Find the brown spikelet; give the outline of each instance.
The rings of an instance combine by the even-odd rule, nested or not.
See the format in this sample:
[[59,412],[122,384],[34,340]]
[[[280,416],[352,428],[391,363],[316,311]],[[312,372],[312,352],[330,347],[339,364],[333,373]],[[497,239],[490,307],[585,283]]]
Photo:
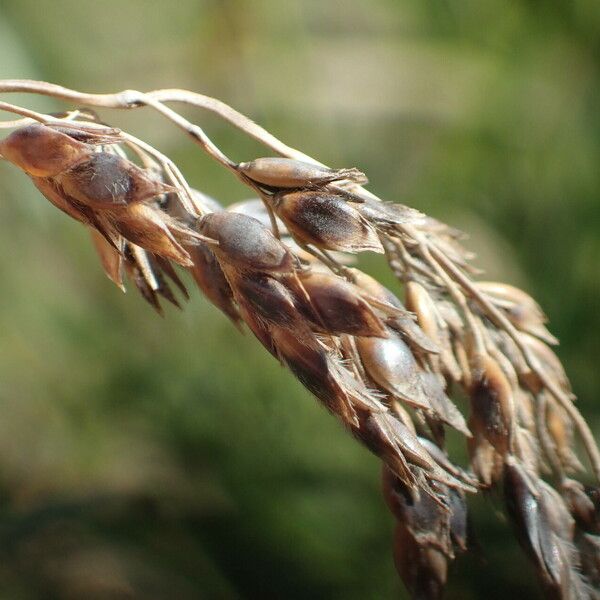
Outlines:
[[88,145],[77,140],[61,132],[44,125],[34,124],[16,130],[6,138],[0,141],[0,153],[8,160],[33,177],[47,178],[52,177],[74,166],[78,163],[89,158],[93,152]]
[[300,294],[298,301],[300,309],[318,330],[324,327],[324,332],[336,334],[344,333],[361,336],[387,337],[387,332],[381,320],[365,300],[361,297],[358,289],[352,284],[329,273],[309,271],[300,275],[300,283],[310,301],[303,303]]
[[219,245],[212,249],[220,259],[242,270],[288,273],[293,272],[295,263],[293,255],[272,233],[257,220],[242,214],[225,212],[207,214],[199,222],[197,227],[199,232],[217,241]]
[[368,338],[361,337],[356,340],[357,347],[363,366],[371,378],[380,386],[389,393],[417,408],[421,408],[430,411],[431,407],[428,396],[424,392],[418,366],[409,348],[397,334],[390,333],[386,339]]
[[174,228],[179,237],[182,228],[178,226],[164,213],[157,208],[144,204],[133,204],[118,209],[113,215],[114,228],[128,240],[150,252],[174,261],[184,267],[191,267],[193,264],[189,254],[177,239],[172,230]]
[[307,331],[308,327],[296,306],[293,296],[286,286],[270,275],[259,273],[251,273],[237,274],[231,269],[226,267],[226,273],[234,291],[235,297],[238,303],[254,313],[264,321],[282,327],[295,328],[300,336],[302,330]]
[[302,191],[275,195],[274,209],[294,238],[301,244],[312,244],[321,249],[351,252],[370,251],[382,253],[383,249],[374,228],[341,196],[315,191]]
[[270,328],[274,346],[279,357],[290,369],[305,387],[311,391],[325,406],[328,410],[339,417],[345,425],[351,426],[357,424],[357,415],[350,398],[331,371],[331,365],[326,350],[321,347],[316,338],[306,341],[299,341],[291,331],[274,326]]
[[153,177],[150,173],[141,169],[131,162],[113,154],[100,152],[94,153],[86,160],[79,163],[55,176],[56,183],[61,186],[65,193],[79,202],[98,210],[139,202],[153,198],[172,189]]
[[189,270],[199,288],[210,302],[225,313],[236,325],[240,322],[240,317],[238,309],[235,303],[230,285],[226,278],[216,257],[207,244],[202,241],[197,244],[187,247],[188,252],[193,263]]
[[433,340],[439,342],[439,320],[434,302],[423,286],[416,282],[410,281],[406,283],[406,305],[408,309],[416,314],[418,323],[422,330]]
[[521,290],[507,284],[480,281],[477,285],[480,289],[491,297],[506,313],[509,319],[520,329],[525,332],[537,337],[547,343],[556,345],[557,339],[549,333],[545,326],[547,318],[537,303],[527,294]]
[[455,552],[465,551],[466,545],[466,506],[464,494],[440,484],[434,484],[433,489],[444,502],[443,506],[427,495],[423,495],[417,500],[412,499],[403,483],[384,466],[383,473],[383,490],[387,505],[397,520],[396,529],[394,533],[394,557],[397,568],[406,586],[413,597],[433,600],[443,597],[448,571],[448,566],[455,556]]
[[[112,281],[121,289],[125,291],[123,283],[123,258],[122,253],[112,245],[108,243],[106,239],[95,229],[90,228],[90,232],[92,241],[101,261],[102,266],[108,278]],[[122,241],[118,246],[122,248]]]
[[559,495],[543,481],[526,472],[515,459],[510,458],[505,465],[504,488],[508,514],[512,522],[519,540],[535,565],[537,573],[549,598],[589,598],[587,586],[579,571],[579,558],[573,544],[573,528],[568,512]]
[[512,442],[514,418],[514,404],[511,386],[497,362],[489,356],[485,355],[478,358],[474,368],[474,376],[470,394],[472,411],[471,416],[472,427],[492,445],[501,455],[505,455],[509,450]]
[[406,285],[406,308],[415,313],[419,327],[424,332],[428,339],[432,340],[436,347],[440,349],[440,356],[430,358],[433,369],[440,369],[448,378],[460,382],[463,378],[463,373],[452,350],[450,339],[449,327],[440,314],[443,304],[436,304],[431,296],[424,286],[414,281],[408,281]]
[[347,180],[361,184],[368,183],[365,175],[356,169],[344,169],[336,170],[296,160],[285,158],[266,157],[239,164],[237,168],[247,176],[257,182],[276,188],[303,188],[326,184],[334,181]]

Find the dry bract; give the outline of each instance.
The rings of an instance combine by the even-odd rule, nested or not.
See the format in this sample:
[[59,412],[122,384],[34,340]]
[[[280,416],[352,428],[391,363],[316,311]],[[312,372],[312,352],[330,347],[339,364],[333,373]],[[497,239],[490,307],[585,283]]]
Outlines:
[[47,178],[55,176],[71,168],[79,162],[90,157],[92,150],[87,144],[80,142],[65,134],[43,125],[32,125],[17,130],[0,142],[0,153],[8,160],[33,177]]
[[322,166],[285,158],[266,157],[239,164],[238,169],[250,178],[259,183],[276,188],[304,188],[324,185],[336,181],[347,180],[355,183],[364,184],[368,181],[365,175],[356,169],[345,169],[335,170]]
[[[358,169],[330,169],[289,147],[223,103],[180,90],[94,96],[39,82],[0,81],[0,92],[37,92],[92,106],[127,108],[149,105],[191,136],[206,152],[260,196],[225,210],[215,201],[190,188],[175,164],[154,148],[127,133],[100,125],[90,112],[56,118],[3,104],[28,119],[0,143],[1,155],[24,171],[50,203],[89,228],[106,275],[122,289],[125,271],[146,300],[160,312],[160,297],[179,307],[174,288],[186,299],[187,292],[173,265],[186,267],[208,299],[238,325],[245,323],[262,345],[297,377],[348,430],[384,463],[383,487],[386,500],[397,521],[393,553],[398,570],[413,598],[441,599],[453,557],[468,546],[466,495],[486,486],[503,497],[509,517],[549,597],[565,599],[595,598],[600,580],[600,488],[579,483],[566,475],[583,468],[577,455],[576,439],[580,438],[596,477],[600,479],[600,454],[587,424],[574,406],[570,383],[555,353],[546,346],[556,342],[545,326],[546,317],[532,298],[516,288],[501,283],[472,281],[478,271],[468,263],[472,255],[461,246],[461,233],[404,205],[384,203],[359,185],[367,180]],[[280,155],[237,163],[228,158],[200,128],[166,106],[169,101],[183,101],[215,112]],[[396,294],[360,270],[347,268],[345,254],[365,251],[383,254],[405,291],[405,306]],[[454,465],[445,445],[445,427],[452,427],[466,437],[470,460],[467,470]],[[460,389],[470,405],[468,425],[451,398]]]
[[229,284],[212,250],[205,243],[201,242],[199,244],[193,245],[187,249],[193,264],[190,268],[190,272],[199,288],[210,302],[223,312],[235,323],[240,323],[240,316],[233,297],[233,293]]
[[96,209],[109,209],[119,205],[125,205],[154,198],[172,189],[162,182],[155,179],[148,173],[134,164],[116,155],[109,153],[100,152],[91,154],[89,159],[78,163],[67,170],[55,175],[55,183],[61,187],[65,194],[80,203]]
[[123,253],[119,246],[123,244],[121,241],[117,247],[109,243],[96,229],[90,228],[90,234],[95,248],[100,258],[102,266],[108,278],[125,292],[123,281]]
[[300,284],[305,292],[304,296],[299,298],[299,306],[304,315],[310,320],[313,327],[318,331],[322,329],[323,333],[340,334],[344,333],[357,336],[380,337],[387,337],[387,332],[380,318],[366,300],[361,297],[359,289],[351,283],[329,273],[308,271],[300,276]]
[[548,597],[553,598],[589,598],[591,591],[580,570],[580,564],[574,538],[574,530],[571,516],[561,497],[542,480],[533,473],[529,473],[512,458],[505,464],[504,489],[507,501],[508,513],[521,544],[529,555],[535,566],[538,575]]
[[508,380],[497,363],[490,357],[486,355],[476,359],[474,379],[471,389],[471,404],[472,410],[471,419],[472,427],[491,444],[500,455],[504,456],[508,454],[512,447],[513,427],[515,423],[514,406],[512,394],[512,389]]
[[289,273],[293,271],[295,261],[293,255],[285,245],[275,237],[271,231],[254,218],[239,213],[222,212],[205,215],[198,223],[198,230],[218,242],[214,249],[218,257],[222,260],[241,270],[262,271]]
[[456,553],[466,551],[467,537],[467,512],[464,494],[441,484],[435,484],[436,493],[445,500],[445,506],[441,506],[429,496],[424,495],[415,502],[402,482],[384,467],[383,472],[383,490],[387,505],[398,521],[394,534],[394,557],[396,565],[413,597],[437,599],[443,597],[448,573],[448,563],[454,559]]
[[273,205],[275,211],[285,224],[293,237],[301,244],[312,244],[321,249],[348,252],[370,251],[383,253],[383,249],[374,228],[356,209],[349,205],[343,196],[317,191],[302,191],[280,194],[275,197]]

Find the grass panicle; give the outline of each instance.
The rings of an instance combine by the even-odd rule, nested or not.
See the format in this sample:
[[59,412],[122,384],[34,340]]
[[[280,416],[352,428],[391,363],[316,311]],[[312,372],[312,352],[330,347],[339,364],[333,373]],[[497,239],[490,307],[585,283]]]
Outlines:
[[[245,324],[267,351],[291,371],[357,440],[382,460],[384,497],[397,522],[394,534],[394,559],[400,575],[413,598],[441,598],[453,558],[468,549],[468,495],[488,490],[503,499],[509,521],[534,566],[547,596],[561,599],[598,598],[600,551],[600,454],[585,419],[578,412],[567,376],[551,346],[557,343],[538,304],[524,292],[506,284],[479,280],[461,233],[409,207],[384,202],[365,189],[366,175],[354,168],[332,169],[292,148],[222,102],[184,90],[132,91],[100,95],[82,93],[43,82],[0,80],[0,93],[26,92],[51,96],[84,107],[57,115],[47,115],[1,101],[0,108],[21,117],[0,125],[14,130],[0,142],[0,155],[25,172],[52,204],[88,228],[107,277],[124,290],[126,277],[159,313],[162,300],[180,307],[188,294],[177,267],[187,269],[203,294],[238,326]],[[128,133],[102,124],[91,108],[134,109],[146,106],[161,113],[250,189],[255,198],[226,208],[189,185],[176,165],[158,150]],[[170,107],[175,102],[210,111],[266,146],[275,156],[232,161],[202,130]],[[352,266],[352,254],[367,251],[382,254],[402,286],[403,298]],[[468,449],[469,465],[454,465],[445,443],[447,427],[463,435]],[[574,478],[585,473],[576,442],[580,440],[597,483],[585,485]],[[452,399],[459,390],[469,400],[468,409],[462,412]]]

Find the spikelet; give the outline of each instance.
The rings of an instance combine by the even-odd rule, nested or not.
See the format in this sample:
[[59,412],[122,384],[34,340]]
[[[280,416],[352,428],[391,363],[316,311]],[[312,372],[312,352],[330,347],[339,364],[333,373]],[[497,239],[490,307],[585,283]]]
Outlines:
[[305,188],[322,185],[337,181],[346,180],[361,184],[369,182],[365,175],[356,169],[346,169],[334,170],[326,167],[286,158],[266,157],[239,164],[237,168],[248,177],[257,182],[275,188]]
[[303,314],[309,319],[316,330],[336,334],[346,333],[357,336],[382,337],[387,337],[387,332],[382,321],[368,302],[361,297],[360,292],[354,285],[329,273],[309,271],[300,275],[299,280],[305,294],[299,295],[298,302],[299,307]]
[[361,337],[356,340],[357,349],[364,368],[372,380],[393,396],[416,408],[432,411],[430,400],[424,389],[420,370],[416,361],[408,346],[402,340],[399,335],[390,332],[386,339],[381,339]]
[[35,124],[18,129],[0,142],[0,154],[32,177],[45,178],[53,177],[73,167],[79,163],[90,158],[93,151],[88,145],[52,128],[43,125]]
[[301,191],[299,192],[281,193],[276,195],[273,201],[273,208],[284,223],[291,234],[300,244],[312,244],[321,249],[348,252],[372,251],[383,254],[383,249],[375,230],[361,214],[347,202],[343,196],[317,191]]
[[[193,243],[202,237],[155,206],[152,200],[172,188],[128,160],[109,152],[97,151],[94,145],[106,141],[104,137],[91,135],[82,130],[72,129],[62,131],[45,125],[31,125],[17,130],[0,142],[1,152],[9,160],[24,170],[32,179],[37,187],[52,203],[73,218],[93,228],[120,252],[121,236],[130,242],[148,251],[186,266],[193,265],[182,243]],[[90,140],[92,144],[80,140]]]
[[181,242],[193,242],[195,238],[159,209],[149,205],[139,203],[120,208],[113,216],[113,223],[116,230],[128,241],[158,255],[174,261],[184,267],[192,267],[193,263],[188,252],[184,248]]
[[110,209],[116,206],[140,202],[152,199],[173,189],[129,161],[111,153],[98,152],[92,154],[87,160],[79,162],[72,167],[54,176],[55,183],[63,189],[64,193],[79,203],[98,210],[105,209]]
[[509,458],[505,464],[504,489],[508,513],[520,542],[534,563],[538,575],[549,598],[571,598],[578,599],[589,598],[589,589],[580,572],[580,558],[574,545],[572,520],[564,503],[556,491],[534,475],[525,471],[514,458]]
[[241,270],[262,271],[289,273],[293,272],[296,261],[287,247],[274,237],[272,232],[255,219],[242,214],[225,212],[207,214],[200,220],[197,226],[199,232],[217,241],[214,251],[220,259]]
[[470,393],[472,411],[470,421],[471,427],[489,442],[500,455],[506,455],[511,448],[513,435],[514,414],[514,403],[510,384],[497,362],[488,355],[479,357],[475,369],[474,378]]
[[394,533],[394,560],[398,571],[411,595],[416,598],[439,599],[443,597],[448,573],[448,566],[455,557],[455,553],[465,551],[467,542],[466,503],[463,493],[438,483],[433,486],[437,495],[445,501],[443,506],[427,495],[423,495],[417,500],[412,499],[405,485],[384,466],[383,473],[383,483],[384,497],[389,508],[398,521]]
[[547,318],[535,300],[521,290],[509,285],[492,282],[478,282],[477,287],[491,297],[495,303],[505,311],[508,317],[519,329],[536,337],[549,344],[557,344],[558,342],[554,336],[550,334],[545,325]]

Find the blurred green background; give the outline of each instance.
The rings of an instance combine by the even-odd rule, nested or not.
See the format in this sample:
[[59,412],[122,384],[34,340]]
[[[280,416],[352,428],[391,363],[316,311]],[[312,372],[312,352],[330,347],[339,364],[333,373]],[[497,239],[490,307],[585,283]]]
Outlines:
[[[49,205],[22,174],[0,162],[0,599],[395,598],[403,593],[393,570],[390,550],[392,521],[379,494],[379,462],[357,445],[249,335],[242,336],[195,291],[184,313],[169,309],[162,320],[134,293],[122,295],[103,275],[84,230]],[[558,351],[572,378],[584,414],[599,432],[600,236],[600,3],[596,0],[354,0],[339,1],[211,0],[146,1],[0,0],[0,77],[45,79],[87,91],[184,87],[219,97],[246,113],[289,143],[334,166],[359,166],[370,175],[372,189],[386,199],[403,201],[467,231],[489,276],[523,286],[541,301],[562,344]],[[492,499],[472,502],[481,548],[455,566],[448,598],[538,597],[532,575]],[[102,116],[150,141],[178,162],[191,183],[227,204],[247,197],[247,192],[162,119],[142,110]],[[249,160],[265,151],[210,116],[190,112],[235,159]],[[18,97],[29,106],[50,111],[65,106],[48,100]],[[372,272],[391,282],[381,261],[369,261]]]

